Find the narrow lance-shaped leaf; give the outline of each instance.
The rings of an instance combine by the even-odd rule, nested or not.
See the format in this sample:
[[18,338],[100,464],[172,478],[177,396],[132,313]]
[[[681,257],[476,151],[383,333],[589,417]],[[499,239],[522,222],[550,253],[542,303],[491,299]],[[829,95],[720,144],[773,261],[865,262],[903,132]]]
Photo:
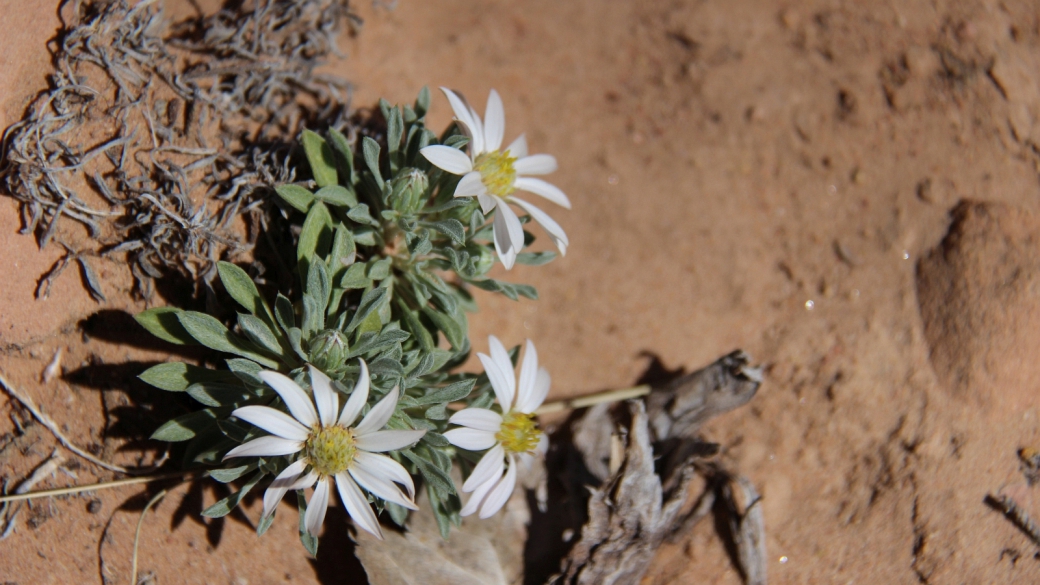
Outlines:
[[193,338],[203,345],[212,349],[245,357],[269,368],[278,368],[278,362],[260,354],[247,342],[233,335],[222,323],[212,316],[202,313],[185,311],[177,315],[179,321]]
[[379,165],[379,158],[380,148],[377,142],[373,139],[366,136],[362,142],[362,149],[364,158],[378,189],[381,191],[384,189],[384,182]]
[[360,325],[373,311],[377,311],[382,303],[387,301],[389,292],[385,287],[376,287],[364,294],[354,315],[348,324],[346,332],[350,333]]
[[326,206],[320,202],[316,202],[311,208],[304,222],[298,242],[297,256],[301,278],[305,279],[308,272],[310,263],[315,256],[326,256],[332,242],[332,219]]
[[153,335],[168,342],[180,345],[198,343],[180,323],[177,316],[182,310],[172,307],[156,307],[134,315],[134,319]]
[[315,198],[313,193],[307,189],[301,186],[289,184],[285,184],[275,187],[275,191],[286,203],[300,212],[307,213]]
[[336,184],[338,179],[332,150],[321,136],[309,130],[304,130],[301,139],[308,162],[315,180],[319,187],[323,187]]
[[218,273],[225,288],[235,301],[252,314],[262,319],[268,324],[273,326],[275,322],[270,310],[260,294],[254,282],[242,268],[229,262],[219,261],[218,266]]
[[193,384],[207,382],[219,382],[226,383],[237,379],[231,372],[210,369],[179,362],[170,362],[156,365],[141,373],[138,377],[143,381],[153,386],[164,390],[177,392],[184,391]]

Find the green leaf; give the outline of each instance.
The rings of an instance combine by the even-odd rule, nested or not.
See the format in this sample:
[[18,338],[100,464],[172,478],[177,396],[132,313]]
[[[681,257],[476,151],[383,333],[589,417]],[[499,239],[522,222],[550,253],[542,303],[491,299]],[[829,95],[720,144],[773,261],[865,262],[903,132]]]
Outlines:
[[218,272],[222,283],[232,298],[253,315],[260,317],[270,324],[274,324],[273,316],[259,292],[254,282],[243,269],[236,265],[228,262],[220,261],[218,265]]
[[470,379],[459,381],[437,389],[431,389],[423,396],[416,398],[418,404],[433,404],[459,401],[467,397],[473,390],[476,381],[475,377]]
[[344,274],[340,281],[340,287],[347,289],[362,289],[366,288],[372,284],[371,279],[366,276],[367,265],[363,263],[357,263],[350,266]]
[[315,199],[314,193],[301,186],[290,184],[283,184],[274,188],[276,192],[288,205],[301,212],[306,213]]
[[240,491],[220,500],[200,513],[204,516],[212,518],[217,518],[224,517],[240,504],[242,500],[249,492],[267,473],[260,471],[245,483]]
[[270,368],[277,369],[279,363],[260,354],[247,342],[235,336],[217,319],[207,314],[190,311],[178,313],[177,318],[191,336],[203,345],[212,349],[245,357]]
[[425,113],[429,111],[429,109],[431,98],[430,92],[428,87],[424,86],[420,91],[415,102],[414,108],[416,115],[420,118],[424,117]]
[[286,297],[279,293],[275,302],[275,312],[278,323],[286,333],[295,326],[295,317],[292,302]]
[[203,405],[212,407],[229,406],[245,402],[255,397],[240,384],[236,385],[213,383],[197,383],[191,385],[187,390],[188,394]]
[[356,245],[350,230],[341,224],[335,226],[335,232],[331,251],[328,260],[329,265],[328,270],[333,280],[340,277],[356,259]]
[[399,451],[401,454],[414,463],[421,474],[431,487],[444,497],[451,495],[456,494],[454,484],[449,475],[439,468],[429,460],[423,458],[412,449],[408,449]]
[[324,310],[319,301],[309,294],[304,294],[302,300],[303,312],[302,337],[309,339],[317,333],[322,330],[324,322]]
[[177,417],[163,424],[152,434],[151,439],[169,442],[179,442],[189,440],[208,427],[214,424],[218,417],[218,413],[224,417],[230,409],[204,409]]
[[182,310],[172,307],[157,307],[135,314],[134,319],[153,335],[168,342],[180,345],[197,343],[192,337],[181,325],[176,316]]
[[266,387],[259,375],[263,368],[258,364],[248,359],[234,358],[225,360],[230,370],[239,379],[254,387]]
[[350,349],[350,351],[345,359],[349,359],[367,354],[371,352],[379,351],[398,343],[405,341],[410,336],[408,332],[398,329],[391,329],[387,328],[379,333],[368,333],[362,334]]
[[365,136],[362,142],[362,150],[364,159],[380,192],[384,190],[384,180],[382,176],[379,164],[379,160],[380,148],[378,143],[372,138]]
[[328,133],[329,141],[335,152],[337,161],[337,167],[341,175],[342,183],[352,185],[357,183],[357,178],[354,172],[354,153],[346,137],[340,132],[334,128],[330,128]]
[[237,479],[258,467],[258,462],[256,462],[229,468],[212,469],[208,473],[209,476],[220,483],[228,483]]
[[252,315],[238,314],[238,321],[239,326],[248,339],[261,348],[276,356],[284,356],[283,348],[275,332],[262,320]]
[[388,301],[389,297],[389,290],[383,287],[378,287],[365,292],[359,304],[358,308],[348,325],[346,330],[347,334],[355,330],[370,314],[379,309],[380,305]]
[[172,362],[155,365],[138,376],[141,380],[153,386],[164,390],[178,392],[186,390],[191,384],[205,382],[228,382],[237,379],[230,372],[209,369],[180,362]]
[[320,312],[324,313],[330,299],[331,289],[328,273],[324,261],[317,257],[310,266],[307,275],[307,280],[305,294],[310,295],[314,300],[318,301]]
[[258,537],[263,535],[272,525],[276,514],[276,510],[272,510],[270,514],[261,518],[257,525],[256,531]]
[[368,262],[367,276],[370,280],[384,280],[390,276],[390,270],[393,258],[389,257],[386,257],[381,259]]
[[325,256],[330,247],[332,240],[332,219],[326,206],[320,202],[316,202],[309,211],[302,227],[298,243],[297,255],[301,277],[306,277],[311,262],[316,255]]
[[314,178],[319,187],[323,187],[336,184],[338,178],[332,150],[321,136],[309,130],[305,129],[302,134],[301,141]]
[[377,228],[380,226],[379,222],[372,217],[367,204],[360,204],[350,209],[347,213],[347,217],[357,223]]
[[404,371],[399,361],[387,358],[380,358],[368,364],[371,374],[375,375],[400,378],[404,376]]
[[422,308],[422,313],[434,323],[439,330],[443,332],[454,350],[460,349],[466,337],[466,332],[461,328],[456,320],[442,312],[427,306]]
[[421,225],[431,228],[450,237],[455,244],[460,245],[464,245],[466,240],[465,227],[458,219],[447,219],[445,220],[430,222],[422,222]]
[[406,325],[407,330],[414,336],[423,350],[428,351],[432,350],[436,345],[433,337],[420,320],[417,313],[402,305],[400,313]]
[[520,264],[535,266],[540,266],[549,263],[557,257],[557,253],[550,251],[544,251],[542,252],[526,252],[517,254],[515,261]]
[[527,285],[509,283],[492,279],[468,281],[479,288],[493,292],[500,292],[512,300],[517,300],[520,295],[536,301],[539,295],[534,287]]
[[356,196],[351,190],[339,185],[328,185],[318,190],[314,195],[315,198],[331,205],[350,208],[357,205],[358,201]]

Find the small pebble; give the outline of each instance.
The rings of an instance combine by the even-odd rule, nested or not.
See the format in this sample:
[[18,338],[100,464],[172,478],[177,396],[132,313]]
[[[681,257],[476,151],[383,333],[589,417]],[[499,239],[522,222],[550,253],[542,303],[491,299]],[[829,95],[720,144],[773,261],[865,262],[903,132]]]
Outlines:
[[100,512],[103,506],[101,499],[93,499],[88,503],[87,507],[87,511],[91,514],[96,514]]

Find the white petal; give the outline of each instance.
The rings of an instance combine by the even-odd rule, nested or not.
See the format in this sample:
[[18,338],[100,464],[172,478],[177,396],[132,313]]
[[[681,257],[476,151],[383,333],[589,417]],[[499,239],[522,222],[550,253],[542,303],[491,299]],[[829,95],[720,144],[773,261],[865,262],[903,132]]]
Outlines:
[[480,154],[487,152],[489,150],[486,145],[484,139],[484,131],[483,124],[480,117],[474,109],[470,106],[470,113],[473,123],[471,139],[472,141],[470,152],[474,158]]
[[481,207],[481,210],[484,215],[487,215],[490,211],[494,209],[497,203],[496,200],[485,192],[485,193],[477,195],[478,201]]
[[263,508],[262,517],[266,517],[273,513],[276,507],[288,490],[287,486],[299,479],[300,475],[306,467],[306,460],[300,459],[289,466],[279,474],[265,492],[263,499]]
[[473,159],[484,150],[477,148],[478,144],[482,146],[483,140],[483,132],[478,119],[474,120],[475,115],[462,96],[446,88],[442,87],[440,88],[447,98],[455,115],[455,119],[461,123],[462,129],[471,139],[470,150]]
[[320,421],[323,426],[330,426],[335,423],[338,412],[338,394],[331,388],[331,381],[329,377],[318,369],[309,365],[312,390]]
[[509,146],[506,150],[509,154],[509,155],[518,159],[522,159],[528,156],[528,147],[525,135],[521,133]]
[[365,467],[365,469],[372,473],[378,474],[404,486],[408,493],[410,498],[414,499],[415,495],[415,488],[412,478],[405,468],[399,463],[388,456],[364,452],[358,452],[355,456],[355,461],[357,465]]
[[[515,396],[516,387],[515,382],[514,366],[508,352],[500,340],[495,335],[489,335],[489,349],[490,355],[503,374],[508,374],[507,378],[509,385],[511,394]],[[503,405],[504,409],[508,410],[507,406]]]
[[539,175],[548,174],[556,171],[558,167],[557,161],[552,155],[544,154],[535,154],[518,159],[514,164],[514,169],[518,175]]
[[504,127],[505,125],[503,104],[498,92],[492,89],[487,102],[484,120],[484,132],[485,142],[484,146],[487,152],[500,150],[504,134]]
[[512,494],[515,486],[517,473],[517,465],[514,457],[510,457],[509,466],[502,480],[490,492],[481,507],[479,518],[485,519],[495,514],[508,500]]
[[263,506],[262,519],[272,515],[288,490],[286,488],[276,487],[273,484],[265,490],[263,498]]
[[481,174],[475,170],[464,175],[457,185],[453,197],[467,197],[478,196],[486,194],[487,190],[481,179]]
[[352,478],[362,487],[377,497],[382,499],[388,502],[392,502],[409,509],[414,510],[418,509],[416,505],[402,494],[400,490],[388,480],[371,473],[361,466],[355,466],[348,471]]
[[551,378],[548,371],[544,367],[540,367],[537,373],[531,398],[527,404],[529,409],[521,411],[527,414],[532,413],[540,407],[548,395],[551,383]]
[[514,211],[500,198],[496,197],[497,207],[500,213],[505,216],[505,222],[509,232],[509,237],[514,251],[519,252],[524,246],[525,240],[522,225]]
[[383,536],[377,519],[367,500],[350,475],[344,472],[335,475],[336,484],[342,501],[349,515],[359,527],[367,531],[382,540]]
[[344,427],[350,427],[354,422],[367,402],[369,393],[370,383],[370,377],[367,365],[364,360],[359,358],[360,366],[360,371],[358,380],[338,420],[338,425]]
[[356,440],[356,445],[358,449],[370,452],[383,452],[396,450],[405,448],[419,441],[425,434],[426,430],[386,430],[373,432],[363,435],[359,435]]
[[319,480],[306,509],[304,521],[306,531],[315,537],[317,537],[325,517],[328,506],[330,488],[329,483],[329,478]]
[[278,394],[286,405],[293,416],[306,427],[313,427],[318,423],[318,419],[313,402],[303,389],[294,381],[281,373],[270,371],[260,371],[259,377]]
[[516,401],[514,409],[520,412],[527,414],[531,413],[537,406],[531,407],[532,401],[535,396],[535,389],[538,366],[538,359],[537,352],[533,343],[527,339],[526,348],[520,369]]
[[502,423],[502,416],[492,410],[481,408],[472,407],[458,411],[450,417],[449,422],[455,424],[470,428],[496,433],[500,430]]
[[292,483],[286,486],[286,490],[294,490],[305,489],[314,486],[319,479],[319,475],[314,469],[300,476]]
[[495,433],[462,427],[446,431],[443,435],[449,442],[458,447],[473,451],[479,451],[491,448],[497,443]]
[[491,490],[500,481],[501,477],[494,477],[485,483],[478,486],[459,514],[464,517],[472,514],[477,511],[480,505]]
[[355,433],[359,440],[363,436],[383,428],[392,415],[396,407],[398,399],[398,388],[395,386],[389,393],[374,406],[364,418],[355,428]]
[[232,415],[239,419],[250,423],[281,438],[296,441],[305,441],[310,434],[310,430],[288,415],[278,410],[266,406],[250,405],[233,410]]
[[538,223],[543,227],[553,240],[563,256],[566,254],[566,250],[569,245],[569,241],[565,233],[558,223],[542,210],[527,202],[516,198],[511,198],[510,201],[520,207],[529,214]]
[[433,145],[422,148],[419,152],[434,165],[450,173],[457,175],[465,175],[473,170],[472,163],[469,157],[464,153],[458,149],[442,145]]
[[504,412],[508,412],[511,408],[514,396],[513,394],[512,373],[511,371],[507,374],[502,373],[500,369],[492,358],[482,353],[478,353],[478,358],[483,365],[493,389]]
[[504,448],[500,445],[496,445],[483,456],[464,483],[462,490],[464,492],[469,492],[473,491],[482,485],[497,478],[501,477],[504,469],[504,459],[505,453]]
[[571,203],[565,194],[557,187],[543,180],[530,177],[517,177],[514,183],[514,187],[519,190],[527,191],[543,197],[567,209],[571,209]]
[[223,460],[234,457],[239,457],[254,456],[258,457],[279,456],[295,453],[303,449],[304,445],[303,441],[296,441],[273,436],[264,436],[247,442],[232,449],[223,457]]

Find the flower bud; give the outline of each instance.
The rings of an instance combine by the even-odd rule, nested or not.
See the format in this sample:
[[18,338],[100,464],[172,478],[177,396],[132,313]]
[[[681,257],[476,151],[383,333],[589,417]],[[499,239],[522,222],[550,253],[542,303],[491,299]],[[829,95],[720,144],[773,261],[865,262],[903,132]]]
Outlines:
[[327,373],[334,372],[343,366],[349,349],[346,335],[339,330],[323,330],[312,338],[308,347],[311,364]]
[[389,202],[392,208],[403,213],[413,213],[421,209],[425,202],[426,193],[429,184],[427,175],[421,170],[414,168],[404,168],[391,181],[391,193],[389,197]]

